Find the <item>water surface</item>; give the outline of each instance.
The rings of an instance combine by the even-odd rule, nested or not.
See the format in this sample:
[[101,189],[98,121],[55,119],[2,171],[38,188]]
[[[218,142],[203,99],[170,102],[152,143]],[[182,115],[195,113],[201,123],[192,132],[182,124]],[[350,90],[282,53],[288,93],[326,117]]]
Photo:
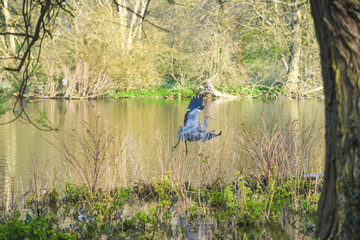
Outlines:
[[[248,167],[248,163],[240,157],[238,149],[244,144],[239,141],[243,127],[257,135],[258,128],[262,126],[262,118],[269,122],[285,124],[295,120],[297,128],[302,129],[314,123],[321,128],[324,124],[324,103],[322,99],[252,100],[206,100],[204,109],[200,114],[200,122],[209,115],[220,120],[210,122],[208,130],[222,131],[222,135],[208,142],[202,142],[188,143],[189,154],[185,156],[184,144],[180,144],[178,149],[172,152],[172,147],[177,141],[177,129],[183,122],[189,100],[143,99],[116,99],[111,100],[81,101],[55,100],[38,101],[27,105],[27,112],[35,119],[39,117],[38,111],[45,111],[50,120],[55,124],[61,123],[59,132],[49,132],[41,131],[29,124],[19,121],[9,124],[0,126],[0,192],[9,191],[12,178],[22,183],[22,188],[27,189],[36,181],[42,181],[46,178],[55,181],[64,179],[64,173],[69,166],[64,164],[64,154],[53,147],[59,144],[57,138],[61,138],[70,148],[74,144],[65,132],[84,131],[81,124],[83,120],[91,126],[95,126],[96,121],[103,127],[113,132],[118,130],[119,134],[117,145],[126,149],[122,154],[122,166],[125,170],[123,176],[126,182],[137,178],[150,179],[155,176],[161,175],[175,167],[184,171],[193,171],[188,175],[179,172],[179,177],[199,176],[203,174],[204,178],[216,173],[224,174]],[[323,164],[323,157],[313,160],[312,167],[309,171],[318,171]],[[0,120],[4,123],[12,118],[9,113]],[[323,136],[317,132],[313,133],[319,135],[319,142],[323,142]],[[199,163],[203,164],[200,170]],[[204,173],[205,168],[209,173]],[[34,179],[35,174],[39,179]]]

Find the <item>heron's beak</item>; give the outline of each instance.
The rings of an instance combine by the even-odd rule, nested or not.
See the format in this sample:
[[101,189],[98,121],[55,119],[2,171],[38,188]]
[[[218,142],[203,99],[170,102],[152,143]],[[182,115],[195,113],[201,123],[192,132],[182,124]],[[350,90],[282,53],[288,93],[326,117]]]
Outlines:
[[211,119],[214,120],[218,120],[220,119],[214,118]]

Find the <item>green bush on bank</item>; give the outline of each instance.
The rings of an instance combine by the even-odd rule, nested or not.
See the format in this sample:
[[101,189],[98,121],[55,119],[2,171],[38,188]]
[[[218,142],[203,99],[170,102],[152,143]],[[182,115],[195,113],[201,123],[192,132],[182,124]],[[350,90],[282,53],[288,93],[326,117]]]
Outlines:
[[110,96],[122,98],[127,97],[169,97],[182,98],[186,98],[191,97],[197,95],[200,91],[195,86],[187,85],[183,85],[183,86],[176,88],[164,88],[158,87],[147,89],[140,89],[132,90],[120,91],[115,94],[113,94]]
[[68,233],[64,233],[58,230],[56,224],[51,219],[44,215],[33,217],[29,214],[26,215],[26,219],[20,219],[21,215],[19,211],[15,211],[13,214],[0,221],[0,240],[11,239],[37,239],[41,240],[46,239],[52,240],[69,239],[76,239],[76,236]]
[[[107,92],[99,93],[98,97],[113,97],[117,98],[138,97],[158,97],[181,98],[189,98],[203,92],[204,88],[199,85],[191,84],[184,84],[168,87],[164,86],[143,88],[137,89],[127,89],[129,90],[116,89]],[[228,94],[243,97],[278,96],[284,95],[281,87],[261,86],[254,85],[252,86],[239,85],[235,86],[236,85],[225,84],[227,85],[221,85],[215,88],[219,91]],[[3,103],[7,102],[11,96],[13,96],[14,92],[4,88],[0,88],[0,107],[1,107]],[[36,87],[31,87],[25,95],[25,97],[50,97],[45,94],[37,92]],[[56,94],[52,94],[52,98],[53,97],[59,98],[64,97],[65,88],[60,93]],[[77,96],[70,96],[70,98],[75,98],[76,100]],[[2,113],[0,108],[0,114]]]
[[[184,98],[188,98],[196,95],[202,92],[202,89],[189,85],[184,85],[178,88],[166,88],[156,87],[156,88],[132,90],[120,91],[114,94],[110,94],[109,96],[114,97],[124,98],[129,97],[165,97]],[[273,88],[266,86],[250,86],[248,87],[244,86],[240,86],[225,85],[218,87],[218,91],[228,94],[243,97],[248,97],[271,96],[278,96],[283,94],[281,88]]]
[[226,85],[222,85],[216,88],[220,91],[231,95],[236,95],[245,97],[252,96],[250,97],[269,96],[279,96],[283,95],[283,91],[281,87],[273,87],[264,85],[262,86],[252,85],[254,86],[247,86],[241,85],[235,86],[227,84]]

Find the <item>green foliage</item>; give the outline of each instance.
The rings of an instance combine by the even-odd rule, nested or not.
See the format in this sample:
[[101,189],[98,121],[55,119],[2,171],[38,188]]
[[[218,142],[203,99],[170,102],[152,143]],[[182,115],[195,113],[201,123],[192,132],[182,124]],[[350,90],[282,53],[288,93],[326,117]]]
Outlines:
[[205,218],[206,212],[204,208],[201,208],[197,202],[194,202],[193,204],[186,208],[186,213],[190,222],[193,222],[195,220],[201,218],[199,219]]
[[5,105],[9,100],[13,94],[13,90],[12,92],[9,88],[5,88],[0,86],[0,117],[10,110],[11,109],[10,107]]
[[176,88],[164,88],[158,87],[149,89],[139,90],[133,90],[121,91],[117,93],[116,93],[115,97],[152,97],[156,96],[163,97],[170,97],[185,98],[194,96],[198,94],[200,90],[193,86],[189,85],[182,85]]
[[258,85],[251,86],[247,86],[243,85],[237,86],[226,84],[227,85],[222,85],[217,88],[219,90],[225,93],[227,93],[233,95],[237,95],[247,97],[271,96],[277,96],[282,94],[282,88],[278,87],[273,87],[269,85],[265,85],[257,86]]
[[[131,97],[165,97],[188,98],[194,96],[200,93],[200,88],[190,85],[184,84],[174,88],[167,88],[157,87],[148,89],[144,89],[121,91],[115,94],[110,94],[110,96],[118,97],[122,98]],[[282,90],[280,87],[262,86],[256,86],[258,85],[250,86],[244,86],[246,85],[236,86],[228,84],[217,87],[218,90],[225,93],[233,95],[237,95],[245,97],[273,96],[278,96],[282,94]]]
[[[172,173],[169,172],[157,182],[152,182],[132,187],[122,187],[107,191],[93,191],[84,184],[77,185],[66,182],[61,193],[56,187],[42,193],[32,195],[28,201],[28,205],[31,212],[27,214],[26,220],[20,220],[20,213],[8,216],[0,222],[0,239],[16,239],[20,238],[39,239],[97,239],[103,236],[110,238],[152,238],[154,234],[181,237],[184,229],[180,227],[174,232],[171,222],[183,211],[187,220],[191,224],[209,218],[219,219],[224,223],[233,223],[237,226],[249,226],[273,224],[278,222],[283,209],[287,209],[292,214],[299,216],[309,216],[303,220],[307,225],[313,224],[318,198],[317,185],[304,179],[288,178],[279,178],[274,174],[269,177],[266,183],[236,174],[236,180],[230,182],[220,179],[215,179],[210,185],[199,187],[193,186],[188,183],[181,184],[172,182]],[[173,206],[182,202],[191,203],[183,210]],[[71,227],[64,227],[65,220],[68,225],[71,220]],[[135,209],[123,214],[124,209]],[[33,219],[32,215],[39,216]]]
[[158,196],[158,200],[160,207],[165,209],[169,209],[175,201],[174,193],[173,188],[176,188],[176,186],[171,184],[170,181],[171,176],[171,172],[168,172],[161,180],[160,184],[156,184],[155,186],[155,190]]
[[48,119],[47,114],[45,111],[38,111],[38,112],[40,116],[37,120],[36,118],[36,122],[42,127],[49,130],[54,130],[55,128],[54,126],[53,128],[51,121]]
[[45,216],[41,215],[37,217],[33,217],[28,213],[25,220],[20,219],[21,214],[17,210],[12,216],[8,216],[2,221],[0,221],[0,240],[21,239],[49,239],[53,240],[68,239],[78,239],[73,235],[61,232],[59,229],[55,229],[55,225],[53,221]]

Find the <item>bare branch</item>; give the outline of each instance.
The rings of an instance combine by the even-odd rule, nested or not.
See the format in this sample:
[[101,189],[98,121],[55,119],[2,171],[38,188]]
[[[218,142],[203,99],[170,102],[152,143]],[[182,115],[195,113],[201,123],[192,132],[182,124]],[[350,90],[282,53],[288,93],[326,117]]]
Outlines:
[[32,37],[32,41],[29,43],[27,48],[22,58],[21,59],[20,63],[17,68],[5,67],[5,70],[19,72],[23,66],[27,57],[28,57],[33,46],[39,38],[40,36],[40,32],[44,26],[42,24],[45,16],[48,12],[50,8],[51,4],[51,0],[47,0],[45,6],[41,8],[40,16],[39,17],[36,26],[34,36]]
[[34,37],[33,35],[29,35],[24,33],[17,33],[7,32],[3,32],[1,33],[0,34],[1,35],[9,35],[18,36],[30,38],[34,38]]
[[145,16],[142,16],[138,13],[132,10],[132,9],[117,2],[117,0],[114,0],[114,2],[117,7],[121,7],[129,11],[134,14],[138,17],[142,19],[142,20],[159,29],[166,32],[170,32],[171,31],[158,25],[154,23],[153,23],[146,18],[145,17],[147,10],[144,15]]

